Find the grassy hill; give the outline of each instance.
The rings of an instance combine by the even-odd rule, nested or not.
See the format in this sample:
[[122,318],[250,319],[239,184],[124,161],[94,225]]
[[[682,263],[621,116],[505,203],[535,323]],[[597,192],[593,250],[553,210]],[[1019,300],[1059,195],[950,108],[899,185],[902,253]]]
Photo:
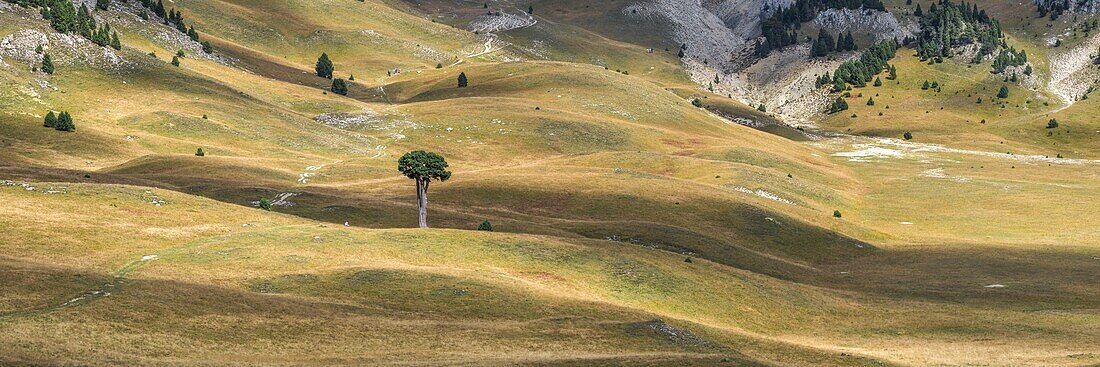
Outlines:
[[[466,28],[485,8],[474,2],[180,0],[173,3],[215,48],[213,56],[197,53],[157,21],[145,21],[124,1],[96,14],[119,29],[124,45],[117,68],[90,62],[52,37],[47,50],[59,60],[54,76],[32,70],[37,62],[6,56],[0,67],[0,208],[0,328],[0,365],[207,365],[400,364],[453,365],[1084,365],[1100,363],[1096,274],[1100,274],[1096,182],[1090,99],[1060,110],[1050,94],[1013,87],[1005,108],[969,100],[1001,87],[983,67],[920,64],[904,50],[898,55],[899,82],[857,90],[850,111],[821,120],[820,127],[864,136],[809,136],[767,114],[692,85],[673,54],[664,52],[662,29],[642,33],[614,17],[619,3],[534,2],[534,25],[488,34]],[[454,179],[431,185],[430,229],[415,229],[414,185],[395,170],[397,157],[419,148],[446,156]],[[54,34],[34,10],[0,6],[0,38],[26,30]],[[314,62],[323,51],[334,59],[337,77],[355,77],[347,97],[328,92],[329,80],[313,75]],[[65,133],[42,127],[42,116],[50,110],[72,112],[78,130]],[[527,4],[491,1],[491,7],[520,14]],[[940,81],[943,92],[919,90],[924,77]],[[1047,137],[1047,115],[1065,122]],[[255,207],[261,198],[276,201],[272,213]],[[181,48],[187,50],[178,68],[167,62]],[[916,137],[910,142],[870,137],[898,137],[907,130]],[[470,86],[457,89],[457,74],[466,73]],[[495,232],[471,231],[487,219]],[[856,102],[878,92],[875,107]]]

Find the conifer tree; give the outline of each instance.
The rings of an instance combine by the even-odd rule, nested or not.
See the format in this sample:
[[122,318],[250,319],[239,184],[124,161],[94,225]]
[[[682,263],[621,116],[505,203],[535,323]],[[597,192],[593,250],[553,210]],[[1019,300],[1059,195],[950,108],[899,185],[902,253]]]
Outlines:
[[491,224],[488,220],[484,220],[478,227],[477,230],[480,231],[493,231],[493,229]]
[[116,50],[121,50],[121,43],[117,33],[117,31],[113,31],[111,36],[110,45],[110,46]]
[[171,65],[178,67],[180,66],[180,64],[178,56],[173,56],[173,58],[171,61]]
[[74,33],[78,31],[77,24],[77,14],[76,9],[71,1],[65,0],[48,0],[48,13],[52,27],[59,32],[64,33]]
[[57,118],[53,111],[49,111],[47,115],[45,116],[44,121],[44,127],[50,128],[54,128],[57,123]]
[[96,8],[100,10],[108,10],[110,4],[110,0],[96,0]]
[[188,37],[193,41],[199,41],[199,36],[193,25],[188,29],[187,33]]
[[201,44],[203,52],[209,54],[213,52],[213,50],[211,44],[207,41],[203,41]]
[[460,74],[458,77],[458,88],[463,88],[468,86],[468,81],[467,77],[464,72],[460,72]]
[[999,91],[997,97],[1000,98],[1007,98],[1009,95],[1009,91],[1007,87],[1008,86],[1002,86]]
[[334,66],[327,53],[323,53],[318,60],[315,69],[317,77],[318,76],[330,79],[334,78],[333,77]]
[[875,82],[874,80],[873,86],[877,87],[882,86],[882,82],[880,78],[878,77],[876,77]]
[[333,93],[346,96],[348,93],[347,84],[344,79],[338,78],[334,79],[330,88]]
[[40,69],[44,72],[48,74],[54,74],[55,68],[49,53],[45,53],[43,57],[42,64]]
[[68,112],[61,112],[54,126],[55,129],[61,131],[75,131],[75,126],[73,120],[71,116]]

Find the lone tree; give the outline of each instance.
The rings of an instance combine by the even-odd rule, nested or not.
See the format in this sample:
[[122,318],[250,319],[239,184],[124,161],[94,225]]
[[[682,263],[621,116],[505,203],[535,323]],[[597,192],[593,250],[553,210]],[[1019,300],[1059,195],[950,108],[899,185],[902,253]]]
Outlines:
[[407,153],[400,158],[398,162],[398,170],[407,177],[416,181],[419,212],[419,228],[427,228],[427,192],[430,182],[434,180],[442,182],[448,180],[451,176],[451,172],[447,170],[448,165],[443,157],[435,153],[418,150]]
[[347,84],[344,79],[338,78],[334,79],[331,87],[331,91],[336,94],[342,95],[346,96],[348,93],[348,89]]
[[468,80],[464,72],[463,73],[462,71],[458,77],[458,88],[463,88],[468,86]]
[[43,57],[41,68],[42,71],[48,74],[53,74],[55,70],[54,63],[53,65],[51,57],[47,52]]
[[318,76],[330,79],[334,78],[333,77],[334,66],[327,53],[323,53],[318,60],[315,69]]
[[999,91],[997,97],[1003,99],[1008,97],[1009,95],[1009,90],[1006,86],[1002,86]]
[[480,231],[493,231],[493,229],[491,224],[488,220],[484,220],[478,227],[477,230]]

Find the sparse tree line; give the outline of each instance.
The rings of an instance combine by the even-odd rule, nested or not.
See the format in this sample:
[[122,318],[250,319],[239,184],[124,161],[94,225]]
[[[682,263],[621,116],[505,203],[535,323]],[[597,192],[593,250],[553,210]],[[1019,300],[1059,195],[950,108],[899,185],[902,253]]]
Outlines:
[[798,42],[797,29],[800,29],[802,23],[813,20],[819,12],[829,9],[870,9],[885,11],[885,7],[881,0],[797,0],[794,4],[788,7],[775,10],[770,17],[761,24],[761,29],[764,40],[757,43],[755,50],[758,56],[765,56],[772,51],[794,44]]
[[976,4],[969,4],[964,1],[956,4],[949,0],[941,0],[932,3],[927,11],[923,11],[918,3],[913,14],[919,18],[921,31],[915,39],[906,39],[906,45],[915,41],[918,57],[923,61],[929,60],[938,63],[953,55],[953,48],[970,44],[978,44],[980,49],[971,63],[980,63],[985,56],[991,55],[1000,47],[1006,47],[999,22],[989,17],[985,11],[978,8]]
[[1037,11],[1039,13],[1039,17],[1047,17],[1048,15],[1051,21],[1057,20],[1062,14],[1070,9],[1070,0],[1047,0],[1045,1],[1036,1]]
[[200,43],[203,52],[212,54],[213,50],[211,44],[207,41],[200,41],[200,37],[193,25],[188,28],[181,12],[175,9],[167,9],[164,5],[162,0],[152,1],[154,0],[139,0],[144,8],[148,9],[163,20],[164,24],[172,26],[180,32],[186,34],[192,41]]
[[822,29],[816,39],[814,39],[811,45],[811,56],[816,57],[822,57],[836,52],[855,51],[857,47],[851,32],[849,31],[844,35],[839,36],[835,41],[832,35],[827,31]]
[[[349,84],[347,80],[334,77],[335,67],[333,62],[327,53],[322,52],[315,65],[315,74],[320,77],[332,80],[330,91],[336,94],[347,96]],[[465,72],[460,72],[457,79],[457,84],[458,88],[463,88],[467,87],[469,82]],[[354,74],[349,77],[350,82],[355,80]],[[442,64],[437,64],[437,69],[442,68]]]
[[[78,10],[70,0],[11,0],[16,4],[26,7],[38,8],[43,18],[49,21],[52,28],[59,32],[64,33],[78,34],[83,37],[102,47],[110,47],[121,51],[121,43],[117,33],[107,24],[98,25],[91,11],[83,3]],[[101,10],[106,10],[109,6],[109,0],[97,0],[95,8]]]

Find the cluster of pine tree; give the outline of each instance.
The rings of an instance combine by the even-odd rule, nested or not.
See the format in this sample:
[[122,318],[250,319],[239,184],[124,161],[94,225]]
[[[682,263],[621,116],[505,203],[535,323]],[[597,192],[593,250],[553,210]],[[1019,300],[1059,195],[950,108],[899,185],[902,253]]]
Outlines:
[[[122,48],[117,32],[112,31],[109,25],[105,24],[98,26],[94,17],[86,5],[82,4],[78,10],[70,0],[13,0],[13,2],[22,6],[38,8],[45,19],[49,20],[52,28],[62,33],[76,33],[102,47],[109,46],[118,50]],[[98,0],[96,4],[97,9],[105,10],[109,5],[109,1]]]
[[985,55],[990,55],[1003,44],[1003,36],[999,22],[990,18],[984,10],[979,10],[976,4],[969,4],[964,1],[956,4],[950,0],[940,0],[931,5],[927,12],[922,12],[919,3],[914,14],[920,17],[921,32],[916,39],[917,45],[917,53],[922,61],[931,59],[941,63],[944,58],[952,56],[952,48],[976,43],[982,46],[974,61],[979,62]]
[[829,107],[828,113],[832,114],[846,110],[849,108],[848,103],[842,97],[838,97]]
[[1070,6],[1069,0],[1048,0],[1044,1],[1035,1],[1040,18],[1049,16],[1050,20],[1057,20],[1065,11],[1069,10]]
[[213,53],[212,45],[207,41],[200,41],[200,37],[193,25],[188,28],[181,12],[174,9],[167,9],[164,5],[162,0],[152,1],[154,0],[140,0],[143,6],[151,11],[163,20],[165,25],[171,25],[180,32],[186,34],[192,41],[199,42],[204,53]]
[[1007,67],[1014,66],[1020,66],[1026,64],[1028,61],[1026,53],[1024,50],[1016,51],[1014,48],[1010,47],[1001,52],[994,60],[992,65],[993,69],[993,72],[998,74],[1004,71]]
[[44,127],[53,128],[59,131],[75,131],[75,126],[71,115],[67,112],[62,112],[58,115],[55,115],[53,111],[49,111],[44,120]]
[[798,0],[789,7],[777,10],[766,20],[761,25],[762,34],[766,40],[757,44],[756,51],[758,55],[766,55],[771,51],[797,43],[798,39],[796,29],[800,29],[801,23],[813,20],[819,12],[829,9],[857,9],[864,8],[885,11],[885,7],[881,0]]
[[834,52],[855,51],[857,47],[850,31],[846,35],[842,35],[834,41],[832,35],[822,28],[817,38],[813,42],[811,46],[811,55],[814,57],[820,57],[828,55]]
[[891,76],[896,77],[896,72],[887,62],[894,57],[899,46],[898,42],[892,39],[881,41],[870,46],[865,50],[859,59],[848,61],[840,65],[833,74],[834,91],[844,90],[847,83],[857,87],[862,87],[871,82],[876,75],[884,70],[891,70]]

